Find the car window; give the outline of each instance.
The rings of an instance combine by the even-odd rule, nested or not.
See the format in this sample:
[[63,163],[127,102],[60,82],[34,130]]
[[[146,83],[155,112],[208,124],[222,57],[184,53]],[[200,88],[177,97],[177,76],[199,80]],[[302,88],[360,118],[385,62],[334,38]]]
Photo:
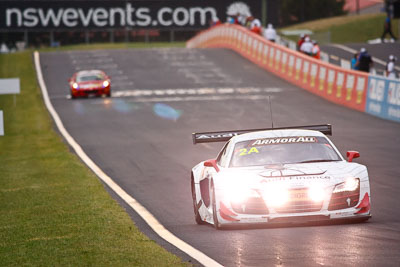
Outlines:
[[273,164],[288,164],[314,162],[335,161],[341,160],[340,156],[337,153],[326,138],[322,137],[313,137],[302,136],[298,137],[290,137],[268,138],[250,140],[237,143],[235,146],[230,166],[233,167],[258,166],[263,166]]
[[94,75],[86,75],[78,76],[77,78],[77,82],[94,81],[100,81],[104,79],[104,78],[101,74],[98,74]]
[[226,166],[227,158],[227,154],[229,142],[227,142],[224,146],[220,153],[219,154],[217,158],[217,162],[220,166],[224,167]]

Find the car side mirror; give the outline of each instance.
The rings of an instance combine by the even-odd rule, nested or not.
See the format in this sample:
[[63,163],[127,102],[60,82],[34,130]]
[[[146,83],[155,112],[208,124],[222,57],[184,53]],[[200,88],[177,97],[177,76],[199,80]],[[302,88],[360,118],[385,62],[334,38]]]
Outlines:
[[218,167],[215,159],[208,159],[210,160],[206,160],[204,163],[204,166],[207,167],[212,167],[218,172],[219,172],[219,168]]
[[360,153],[356,151],[347,151],[347,154],[348,162],[352,162],[354,158],[356,158],[360,157]]

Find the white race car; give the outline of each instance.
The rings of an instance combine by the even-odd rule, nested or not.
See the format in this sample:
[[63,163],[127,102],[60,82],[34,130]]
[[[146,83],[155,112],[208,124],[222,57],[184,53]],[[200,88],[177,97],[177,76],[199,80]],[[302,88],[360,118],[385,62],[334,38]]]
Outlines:
[[196,133],[192,134],[194,144],[198,143],[228,141],[222,149],[217,158],[204,161],[198,164],[192,169],[191,178],[191,187],[195,219],[198,224],[208,223],[219,229],[229,225],[275,223],[293,223],[318,221],[338,219],[357,219],[361,221],[367,220],[371,217],[370,212],[371,205],[369,177],[365,166],[352,162],[353,158],[359,157],[359,153],[355,151],[347,151],[348,162],[344,159],[334,145],[325,134],[331,135],[332,131],[331,124],[267,129]]

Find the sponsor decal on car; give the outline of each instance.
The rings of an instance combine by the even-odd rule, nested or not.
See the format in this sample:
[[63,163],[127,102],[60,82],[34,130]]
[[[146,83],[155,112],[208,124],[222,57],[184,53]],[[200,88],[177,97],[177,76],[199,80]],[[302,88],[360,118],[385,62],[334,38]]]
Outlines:
[[252,145],[253,146],[262,145],[279,144],[298,143],[313,143],[317,142],[317,139],[314,137],[284,137],[282,138],[275,138],[259,139],[255,141]]

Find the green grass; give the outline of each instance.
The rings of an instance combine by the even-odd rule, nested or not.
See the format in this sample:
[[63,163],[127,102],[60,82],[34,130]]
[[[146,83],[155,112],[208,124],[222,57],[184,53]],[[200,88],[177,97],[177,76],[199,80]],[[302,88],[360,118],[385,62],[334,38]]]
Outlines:
[[57,47],[45,47],[40,49],[40,51],[57,51],[84,50],[107,49],[113,49],[136,48],[147,48],[170,47],[185,47],[186,42],[151,42],[147,43],[143,42],[131,42],[127,43],[101,43],[85,44],[69,45]]
[[55,130],[49,115],[43,104],[42,97],[36,81],[31,51],[19,53],[0,55],[0,77],[21,77],[21,94],[16,97],[16,106],[12,95],[0,95],[0,108],[4,113],[5,135],[0,137],[0,266],[158,266],[188,266],[181,259],[170,253],[148,238],[138,230],[126,212],[116,201],[112,199],[98,179],[69,149]]
[[[280,29],[283,30],[308,29],[316,33],[316,36],[323,39],[318,41],[325,42],[324,37],[330,33],[330,42],[335,43],[361,43],[373,39],[380,38],[383,32],[383,26],[385,18],[385,14],[369,14],[365,15],[361,15],[343,16],[324,19],[303,23]],[[396,37],[398,35],[398,19],[392,20],[392,30]],[[298,37],[291,37],[292,40],[297,40]]]

